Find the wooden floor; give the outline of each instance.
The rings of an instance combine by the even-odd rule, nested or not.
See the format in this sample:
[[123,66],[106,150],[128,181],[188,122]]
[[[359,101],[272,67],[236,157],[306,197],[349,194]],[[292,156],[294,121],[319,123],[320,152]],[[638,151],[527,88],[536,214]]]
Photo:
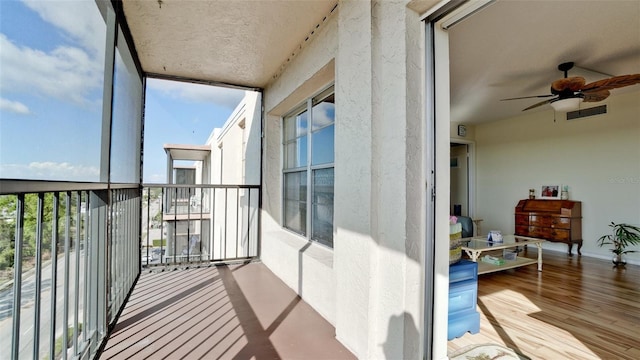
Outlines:
[[[532,359],[640,359],[640,266],[628,265],[621,269],[612,268],[612,263],[604,260],[576,256],[570,257],[563,253],[543,251],[543,271],[539,273],[535,265],[479,276],[478,291],[478,308],[481,318],[481,328],[478,334],[468,334],[448,342],[449,353],[468,345],[486,343],[502,344]],[[536,249],[529,249],[528,257],[536,257]]]

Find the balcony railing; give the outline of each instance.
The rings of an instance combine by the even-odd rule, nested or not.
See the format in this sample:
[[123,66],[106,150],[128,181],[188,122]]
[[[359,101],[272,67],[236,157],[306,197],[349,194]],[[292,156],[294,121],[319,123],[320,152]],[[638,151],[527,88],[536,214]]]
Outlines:
[[45,359],[89,358],[96,354],[116,320],[139,276],[141,267],[165,266],[252,258],[259,255],[259,209],[260,187],[241,185],[203,185],[199,186],[153,185],[141,188],[136,184],[77,183],[13,180],[0,180],[0,350],[13,359]]
[[137,185],[0,180],[0,319],[0,350],[13,359],[59,359],[92,357],[97,351],[115,320],[139,274],[140,190]]
[[143,189],[141,252],[141,262],[143,267],[148,267],[199,263],[222,262],[243,259],[250,259],[258,256],[260,251],[259,232],[259,209],[260,187],[252,185],[157,185],[147,184]]

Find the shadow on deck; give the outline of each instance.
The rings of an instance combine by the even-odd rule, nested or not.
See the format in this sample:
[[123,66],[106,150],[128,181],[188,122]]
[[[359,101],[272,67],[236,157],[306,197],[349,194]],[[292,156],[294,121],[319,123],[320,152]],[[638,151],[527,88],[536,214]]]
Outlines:
[[355,359],[353,355],[335,339],[335,329],[260,262],[241,265],[215,266],[204,268],[153,273],[143,272],[101,355],[102,359],[144,358],[187,359]]

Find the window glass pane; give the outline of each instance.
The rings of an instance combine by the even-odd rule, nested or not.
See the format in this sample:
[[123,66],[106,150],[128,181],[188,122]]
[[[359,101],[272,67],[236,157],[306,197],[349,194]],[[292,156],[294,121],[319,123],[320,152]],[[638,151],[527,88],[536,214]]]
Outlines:
[[308,115],[307,110],[296,117],[296,136],[300,137],[301,136],[306,135],[307,131],[307,119]]
[[333,94],[328,97],[324,99],[319,103],[313,106],[312,115],[313,113],[313,130],[321,128],[330,124],[334,123],[335,119],[335,111],[334,96]]
[[295,138],[295,124],[296,124],[295,120],[296,118],[292,116],[284,119],[284,138],[285,142],[289,140],[291,140]]
[[140,157],[140,147],[142,108],[142,83],[121,30],[119,33],[116,51],[113,97],[111,150],[111,181],[133,183],[139,181]]
[[306,202],[306,183],[307,179],[306,172],[297,172],[293,173],[289,173],[285,174],[285,199],[288,200],[301,201]]
[[334,125],[326,127],[319,131],[312,133],[312,165],[325,164],[334,162]]
[[285,145],[285,169],[291,169],[306,166],[307,164],[307,137],[305,136],[299,138],[293,142],[289,143]]
[[329,168],[325,169],[313,170],[313,194],[312,199],[313,205],[312,232],[312,239],[332,247],[333,245],[333,231],[334,187],[334,168]]
[[285,141],[294,139],[294,138],[306,135],[307,131],[307,110],[298,115],[290,117],[285,119]]
[[302,234],[306,234],[306,183],[307,179],[306,172],[297,172],[295,173],[288,173],[284,175],[285,183],[285,187],[284,191],[285,195],[285,200],[284,204],[285,208],[285,217],[284,226]]
[[285,227],[306,236],[306,202],[302,203],[291,201],[285,201]]

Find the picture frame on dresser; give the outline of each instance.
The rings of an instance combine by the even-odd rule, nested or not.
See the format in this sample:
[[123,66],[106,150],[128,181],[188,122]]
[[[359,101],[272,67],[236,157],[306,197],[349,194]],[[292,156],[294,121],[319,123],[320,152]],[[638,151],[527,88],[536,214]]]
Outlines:
[[557,200],[561,199],[561,193],[562,185],[558,184],[552,184],[548,185],[541,185],[540,199],[552,199]]

